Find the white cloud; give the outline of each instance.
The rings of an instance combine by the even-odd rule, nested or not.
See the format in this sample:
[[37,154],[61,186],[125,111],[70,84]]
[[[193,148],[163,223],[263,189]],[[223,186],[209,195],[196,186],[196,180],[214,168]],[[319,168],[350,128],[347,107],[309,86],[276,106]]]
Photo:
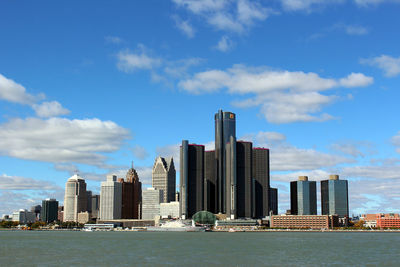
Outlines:
[[161,65],[162,61],[160,58],[153,57],[149,55],[147,49],[142,45],[138,45],[138,51],[132,52],[128,50],[120,51],[117,56],[118,61],[117,66],[121,71],[128,72],[143,69],[151,70]]
[[354,0],[354,2],[358,5],[362,7],[367,7],[384,3],[400,3],[400,0]]
[[350,88],[355,87],[363,87],[368,86],[372,84],[374,80],[372,77],[365,76],[364,74],[360,73],[351,73],[351,74],[344,78],[341,78],[339,81],[340,85],[344,87]]
[[384,71],[386,77],[392,77],[396,76],[400,74],[400,57],[397,58],[386,55],[380,55],[382,56],[366,59],[362,59],[359,61],[363,64],[367,64],[368,65],[377,67]]
[[325,6],[329,4],[343,3],[345,1],[343,0],[281,0],[282,6],[285,10],[290,11],[302,11],[311,12],[316,8],[320,8]]
[[256,143],[259,144],[269,144],[278,143],[286,140],[286,136],[284,134],[276,132],[263,132],[261,131],[256,134],[248,134],[240,138],[240,139],[247,140],[251,140]]
[[0,175],[0,189],[7,190],[58,190],[62,188],[48,181],[39,180],[17,176],[9,176],[5,174],[1,174],[3,175]]
[[272,70],[266,67],[253,68],[240,65],[235,65],[226,71],[220,70],[210,70],[194,74],[191,78],[179,81],[178,87],[195,94],[215,92],[227,87],[229,93],[242,95],[249,94],[255,95],[254,97],[242,99],[238,101],[234,101],[233,105],[239,107],[246,107],[261,106],[261,112],[269,122],[276,123],[287,123],[299,121],[323,121],[333,119],[332,115],[326,114],[319,114],[323,106],[330,104],[338,97],[335,95],[324,95],[320,92],[325,91],[338,87],[357,87],[370,85],[373,81],[373,77],[368,77],[361,73],[352,73],[346,77],[340,79],[324,78],[315,73],[311,72],[307,73],[299,71],[295,72],[288,71]]
[[157,155],[165,158],[166,157],[173,157],[176,170],[179,171],[180,165],[180,148],[181,144],[175,144],[171,145],[168,145],[160,147],[157,147],[156,151]]
[[65,115],[70,113],[70,111],[62,106],[59,102],[55,101],[50,101],[52,102],[44,102],[39,105],[40,104],[35,104],[32,106],[36,113],[39,117],[53,117],[61,115]]
[[109,43],[116,44],[120,44],[124,42],[125,41],[121,38],[116,36],[106,36],[105,39],[106,42]]
[[145,148],[139,145],[137,145],[132,148],[133,155],[137,158],[141,160],[143,160],[149,156],[149,155]]
[[61,118],[40,119],[36,118],[29,118],[25,119],[15,119],[0,125],[0,153],[5,155],[22,159],[36,160],[57,163],[73,162],[99,166],[103,165],[107,157],[102,153],[107,153],[117,151],[121,146],[125,140],[129,138],[129,131],[111,121],[102,121],[98,119],[72,120]]
[[33,104],[37,101],[44,98],[44,95],[42,94],[35,96],[28,93],[26,92],[26,88],[12,80],[7,78],[1,74],[0,75],[0,99],[16,103],[32,105]]
[[227,36],[223,36],[219,41],[216,47],[215,48],[220,51],[223,52],[227,52],[233,48],[234,44],[232,40]]
[[188,20],[183,20],[181,19],[177,16],[173,16],[173,17],[175,21],[176,27],[180,30],[189,38],[193,38],[195,34],[195,31],[193,27]]
[[342,153],[346,155],[350,155],[354,157],[364,157],[367,155],[371,155],[376,153],[374,146],[371,142],[361,141],[343,141],[331,145],[331,149]]
[[206,0],[202,1],[190,0],[172,0],[178,7],[185,8],[190,12],[201,17],[203,19],[217,30],[242,33],[249,29],[257,21],[264,21],[273,11],[263,6],[260,1],[237,0],[233,1],[223,0]]
[[400,153],[400,133],[399,131],[397,135],[393,136],[391,140],[393,145],[397,147],[397,152]]

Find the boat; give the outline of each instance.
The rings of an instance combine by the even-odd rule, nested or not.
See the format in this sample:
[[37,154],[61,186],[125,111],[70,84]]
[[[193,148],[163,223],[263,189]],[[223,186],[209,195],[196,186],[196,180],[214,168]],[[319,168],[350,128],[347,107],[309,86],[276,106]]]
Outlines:
[[182,221],[178,220],[179,221],[169,221],[159,226],[149,227],[147,227],[147,231],[156,232],[204,232],[206,228],[205,227],[193,226],[184,224]]

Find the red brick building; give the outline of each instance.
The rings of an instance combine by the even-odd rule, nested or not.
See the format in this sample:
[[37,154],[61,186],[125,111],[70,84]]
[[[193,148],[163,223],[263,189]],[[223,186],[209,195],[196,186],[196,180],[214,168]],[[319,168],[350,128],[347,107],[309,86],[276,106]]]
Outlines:
[[376,214],[376,224],[378,228],[400,228],[400,219],[399,214],[394,214],[390,213],[392,214]]
[[326,229],[335,227],[339,226],[338,216],[332,215],[278,215],[274,216],[271,216],[271,228],[286,228],[307,229]]

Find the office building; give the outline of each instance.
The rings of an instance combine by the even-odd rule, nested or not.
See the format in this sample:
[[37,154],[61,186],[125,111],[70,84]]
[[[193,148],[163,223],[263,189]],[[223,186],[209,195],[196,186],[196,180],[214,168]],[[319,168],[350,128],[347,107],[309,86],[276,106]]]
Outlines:
[[91,219],[95,219],[99,218],[100,202],[100,195],[92,195],[91,198]]
[[104,220],[121,219],[122,194],[122,184],[117,181],[117,177],[114,175],[108,175],[106,181],[101,182],[100,201],[100,219]]
[[126,175],[126,180],[122,179],[117,180],[122,184],[122,196],[121,219],[140,219],[140,207],[139,209],[141,198],[141,182],[139,181],[139,177],[136,170],[134,169],[132,163],[132,167],[128,171]]
[[308,229],[327,229],[339,226],[339,221],[338,216],[334,215],[329,215],[331,216],[325,215],[272,215],[271,218],[271,222],[270,224],[271,228],[294,228],[299,229],[303,228]]
[[161,191],[157,189],[152,188],[148,188],[142,192],[142,220],[154,220],[156,216],[160,216],[160,203],[162,196]]
[[171,201],[173,202],[165,203],[160,203],[160,214],[161,218],[179,218],[179,213],[180,215],[179,208],[179,202],[175,201]]
[[64,220],[64,206],[59,206],[58,209],[58,213],[57,217],[58,221],[63,222]]
[[270,213],[272,212],[273,215],[278,215],[278,189],[276,188],[270,188],[270,196],[269,194],[270,200]]
[[40,220],[41,218],[41,209],[42,209],[41,205],[36,205],[31,207],[31,212],[34,212],[35,213],[36,221]]
[[205,151],[204,170],[204,210],[214,213],[216,213],[217,207],[216,208],[217,193],[216,174],[216,170],[215,165],[216,167],[215,156],[215,151],[213,150],[211,151]]
[[270,171],[269,162],[269,149],[263,148],[253,148],[252,155],[252,169],[253,185],[252,196],[253,204],[252,206],[253,218],[263,218],[269,215],[270,206],[269,203],[269,197],[270,179],[269,175]]
[[162,195],[161,203],[167,203],[175,200],[176,182],[176,172],[173,159],[172,157],[169,158],[157,157],[153,166],[152,173],[152,187],[161,191]]
[[63,218],[65,222],[70,221],[77,222],[78,216],[77,218],[79,212],[86,211],[87,207],[87,199],[86,184],[85,180],[81,177],[79,175],[75,174],[67,180],[65,188],[64,207],[64,218]]
[[180,197],[180,209],[181,215],[180,217],[184,219],[189,218],[197,212],[203,210],[204,204],[204,146],[202,145],[189,144],[187,140],[183,140],[180,149]]
[[48,223],[53,222],[58,220],[58,201],[55,199],[47,199],[42,201],[42,213],[41,220],[44,222]]
[[316,185],[316,181],[308,181],[308,176],[299,176],[298,181],[293,181],[290,183],[291,205],[291,215],[317,215],[317,208]]
[[[227,213],[226,206],[226,152],[225,145],[231,142],[231,136],[236,140],[236,121],[235,114],[230,112],[224,112],[220,109],[215,115],[215,153],[217,190],[217,213]],[[231,155],[231,159],[235,159],[235,155]],[[236,163],[230,163],[231,166]]]
[[252,151],[252,142],[238,141],[236,143],[236,181],[237,201],[236,199],[237,207],[237,218],[252,218],[252,181],[253,177],[252,172],[252,158],[253,160]]
[[337,215],[341,218],[349,216],[348,195],[348,184],[347,180],[339,180],[339,175],[330,175],[328,180],[321,180],[321,209],[323,215]]
[[36,220],[36,216],[34,212],[29,211],[25,209],[20,209],[19,211],[13,212],[12,217],[12,221],[17,222],[19,222],[20,225],[30,223],[34,223]]

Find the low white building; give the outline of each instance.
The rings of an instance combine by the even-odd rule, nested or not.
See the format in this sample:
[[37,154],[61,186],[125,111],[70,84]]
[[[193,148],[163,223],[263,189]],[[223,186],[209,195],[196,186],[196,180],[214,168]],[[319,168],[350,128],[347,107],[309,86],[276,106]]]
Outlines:
[[178,201],[172,201],[174,202],[166,203],[160,203],[160,214],[161,218],[179,218],[180,211],[179,210],[180,206]]
[[36,214],[33,212],[29,211],[25,209],[20,209],[19,211],[13,212],[12,217],[12,221],[17,222],[18,222],[21,224],[34,223],[36,220]]

